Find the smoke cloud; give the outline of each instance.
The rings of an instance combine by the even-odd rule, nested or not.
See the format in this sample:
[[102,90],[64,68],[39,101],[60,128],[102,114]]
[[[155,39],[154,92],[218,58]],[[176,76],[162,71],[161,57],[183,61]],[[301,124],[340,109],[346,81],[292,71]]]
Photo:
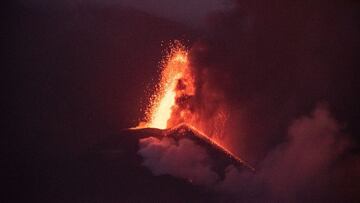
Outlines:
[[218,179],[218,175],[210,169],[210,158],[206,152],[202,147],[195,144],[192,140],[184,138],[177,142],[172,138],[165,137],[160,140],[156,138],[151,137],[142,139],[139,141],[140,147],[139,153],[144,159],[144,165],[152,170],[154,175],[161,175],[168,174],[176,177],[185,179],[195,184],[202,185],[211,185]]
[[[251,1],[238,1],[237,6],[230,12],[213,14],[205,34],[192,46],[190,56],[196,82],[195,106],[203,116],[204,120],[213,118],[221,110],[225,110],[227,121],[222,132],[222,140],[223,144],[236,151],[254,164],[263,159],[271,149],[285,138],[287,128],[292,121],[302,115],[308,114],[317,103],[323,101],[327,102],[336,117],[348,124],[347,128],[353,138],[358,135],[359,130],[355,115],[360,113],[357,107],[359,102],[357,80],[359,62],[354,53],[358,53],[360,45],[358,36],[360,32],[357,25],[357,14],[360,6],[351,1],[325,1],[321,0],[291,3],[283,0],[273,2]],[[215,125],[207,125],[204,121],[205,129],[210,129]]]
[[329,176],[330,172],[348,147],[348,137],[341,132],[341,127],[337,121],[332,117],[326,107],[322,106],[318,106],[311,115],[296,119],[288,129],[287,141],[274,148],[259,165],[256,174],[251,174],[237,171],[235,168],[229,167],[227,173],[226,177],[219,187],[220,190],[233,192],[243,197],[252,198],[249,194],[256,194],[256,198],[277,200],[299,202],[316,197],[324,201],[324,188],[336,190],[336,185],[331,185],[329,179],[335,177]]
[[[360,32],[358,28],[356,18],[360,6],[352,1],[322,1],[324,0],[293,2],[280,0],[271,2],[251,1],[237,1],[237,6],[230,12],[214,14],[210,16],[209,26],[202,37],[192,47],[190,53],[190,61],[195,80],[195,92],[190,101],[191,110],[197,117],[198,128],[205,129],[205,133],[216,138],[222,144],[255,166],[257,172],[240,171],[231,165],[227,167],[224,178],[212,170],[211,161],[204,161],[212,158],[204,155],[206,149],[201,146],[187,145],[203,151],[201,159],[189,149],[179,152],[188,158],[181,157],[181,161],[175,161],[180,164],[185,161],[191,163],[197,160],[204,164],[192,172],[191,164],[184,164],[182,169],[187,174],[180,174],[178,166],[172,164],[178,157],[167,155],[173,153],[171,149],[185,149],[175,142],[167,142],[166,147],[158,144],[165,141],[149,139],[147,145],[141,144],[140,154],[144,157],[144,165],[150,168],[156,175],[167,174],[186,179],[202,170],[211,181],[207,186],[223,194],[225,199],[230,196],[247,202],[255,201],[298,202],[355,201],[359,199],[358,191],[360,187],[358,144],[358,120],[355,115],[359,115],[358,80],[358,61],[354,53],[358,53]],[[218,122],[218,116],[227,122]],[[164,161],[164,157],[171,157],[172,160]],[[323,101],[327,104],[317,104]]]
[[[356,189],[360,188],[358,172],[359,168],[359,154],[356,150],[359,130],[356,117],[359,113],[358,82],[358,62],[357,57],[360,31],[355,17],[360,6],[352,1],[325,1],[321,0],[292,2],[281,0],[271,2],[251,1],[237,1],[237,6],[229,12],[210,15],[209,26],[202,37],[192,46],[189,56],[195,80],[195,94],[185,101],[187,109],[195,116],[197,127],[246,160],[256,167],[256,172],[239,171],[233,166],[227,166],[224,178],[211,169],[214,161],[206,153],[206,148],[195,144],[190,140],[175,141],[168,138],[159,139],[151,138],[141,140],[139,153],[144,159],[144,164],[156,175],[170,174],[176,177],[194,181],[197,185],[205,185],[217,191],[245,201],[288,201],[293,202],[343,200],[354,201],[360,198]],[[326,101],[326,105],[317,103]]]
[[224,178],[212,170],[213,162],[206,152],[207,149],[186,138],[176,141],[171,138],[165,137],[161,140],[151,137],[140,140],[140,149],[138,153],[144,158],[143,164],[151,170],[155,176],[167,174],[190,181],[195,184],[209,187],[218,192],[224,194],[224,198],[234,198],[249,201],[262,201],[266,200],[277,201],[295,201],[299,202],[315,198],[322,200],[331,199],[331,195],[326,194],[330,190],[337,191],[337,185],[330,179],[339,179],[338,175],[329,175],[336,170],[333,166],[337,164],[341,169],[345,167],[344,163],[338,163],[340,158],[344,156],[346,151],[349,147],[348,137],[342,131],[342,126],[334,119],[325,105],[318,105],[310,116],[303,116],[295,120],[288,128],[285,142],[274,147],[258,165],[255,173],[246,170],[240,171],[231,165],[227,167]]

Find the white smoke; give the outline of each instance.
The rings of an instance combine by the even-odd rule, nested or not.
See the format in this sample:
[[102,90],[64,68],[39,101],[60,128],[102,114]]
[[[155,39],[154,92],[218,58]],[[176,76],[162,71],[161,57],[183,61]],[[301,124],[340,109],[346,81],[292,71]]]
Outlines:
[[264,160],[258,165],[255,173],[248,171],[239,171],[233,166],[228,166],[225,172],[226,174],[224,179],[220,180],[220,176],[211,169],[211,161],[205,149],[188,139],[182,139],[177,142],[174,139],[166,137],[160,140],[152,137],[140,140],[140,148],[139,153],[144,159],[144,165],[150,169],[154,175],[158,175],[169,174],[179,178],[190,180],[196,184],[210,186],[215,190],[219,191],[249,200],[259,201],[269,199],[284,201],[296,201],[295,197],[300,193],[306,191],[310,194],[308,187],[321,188],[322,181],[321,177],[326,176],[330,170],[331,166],[344,151],[347,147],[346,136],[341,132],[342,128],[334,118],[330,114],[327,108],[323,106],[317,106],[310,116],[305,116],[298,119],[293,122],[288,129],[287,140],[270,151]]
[[288,130],[287,141],[271,151],[258,167],[257,173],[253,174],[244,172],[240,172],[233,167],[229,167],[225,179],[217,188],[223,191],[236,193],[244,195],[245,191],[248,194],[257,194],[257,198],[273,199],[283,201],[296,201],[296,196],[305,190],[309,195],[313,195],[309,188],[313,187],[317,187],[321,188],[322,182],[322,177],[328,173],[331,166],[347,147],[346,137],[341,131],[341,127],[335,119],[330,114],[327,108],[323,106],[318,106],[310,116],[306,116],[295,120]]
[[140,139],[140,147],[139,154],[144,157],[144,165],[150,169],[151,169],[154,175],[159,175],[168,174],[176,177],[185,179],[195,184],[202,185],[213,185],[218,179],[218,175],[210,169],[210,158],[204,149],[185,137],[177,142],[174,139],[166,137],[160,140],[156,138],[150,137],[149,138]]

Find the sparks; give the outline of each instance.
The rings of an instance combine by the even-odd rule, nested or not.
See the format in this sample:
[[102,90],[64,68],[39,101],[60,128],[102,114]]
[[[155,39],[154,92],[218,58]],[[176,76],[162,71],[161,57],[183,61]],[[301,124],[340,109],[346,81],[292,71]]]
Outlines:
[[156,96],[152,98],[151,106],[147,112],[148,122],[144,125],[147,127],[165,129],[168,127],[168,121],[171,117],[172,109],[175,104],[176,94],[176,86],[178,85],[178,81],[183,77],[187,71],[189,65],[187,56],[188,54],[184,47],[180,44],[176,44],[172,49],[167,57],[163,63],[163,69],[161,73],[161,79],[160,84],[157,89],[158,89]]
[[159,83],[155,90],[153,98],[151,96],[150,104],[147,110],[145,122],[141,122],[135,129],[148,128],[153,128],[165,130],[165,131],[170,130],[170,131],[182,126],[186,126],[200,138],[220,150],[232,159],[246,166],[250,169],[254,171],[254,168],[249,165],[227,149],[206,132],[209,128],[214,129],[213,127],[226,121],[226,117],[220,110],[213,119],[216,123],[212,122],[208,124],[202,125],[203,122],[199,119],[199,112],[194,111],[192,99],[195,95],[195,78],[190,66],[188,58],[188,52],[180,42],[176,41],[174,42],[169,53],[162,62],[161,78]]

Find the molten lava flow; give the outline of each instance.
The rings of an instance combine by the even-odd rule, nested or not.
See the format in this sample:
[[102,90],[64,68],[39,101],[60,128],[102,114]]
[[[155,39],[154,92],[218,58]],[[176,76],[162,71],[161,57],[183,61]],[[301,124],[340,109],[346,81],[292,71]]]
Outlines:
[[[152,100],[151,105],[147,113],[147,120],[145,126],[155,128],[164,129],[168,127],[168,122],[172,114],[173,109],[175,105],[177,96],[179,94],[178,90],[181,83],[185,81],[192,81],[192,79],[189,80],[185,78],[190,76],[190,73],[188,59],[188,54],[184,47],[180,43],[176,43],[172,48],[169,54],[163,62],[163,69],[161,73],[161,80],[156,93]],[[193,84],[191,84],[193,90]]]

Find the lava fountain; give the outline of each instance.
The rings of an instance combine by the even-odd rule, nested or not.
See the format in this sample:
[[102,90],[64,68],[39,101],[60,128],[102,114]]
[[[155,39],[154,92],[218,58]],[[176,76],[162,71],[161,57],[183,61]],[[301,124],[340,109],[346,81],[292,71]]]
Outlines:
[[[190,135],[196,136],[201,142],[210,144],[215,149],[219,150],[226,155],[232,160],[243,165],[252,170],[255,169],[228,150],[212,137],[206,134],[206,130],[214,126],[214,122],[208,124],[200,119],[199,112],[194,111],[194,106],[193,101],[195,94],[195,78],[189,62],[187,49],[179,42],[175,41],[168,54],[161,63],[162,65],[161,76],[160,81],[155,90],[154,94],[150,100],[150,104],[147,110],[146,115],[145,122],[141,122],[136,128],[138,129],[153,128],[165,130],[164,136],[171,135],[171,132],[175,129],[180,129],[181,132],[191,131]],[[222,112],[218,112],[219,117],[214,116],[216,124],[225,122]],[[221,118],[220,123],[218,118]]]
[[176,105],[177,100],[184,95],[190,96],[194,94],[194,79],[190,69],[188,58],[188,52],[184,46],[178,42],[174,42],[176,43],[172,46],[170,51],[162,62],[162,67],[160,83],[157,87],[154,95],[151,99],[150,105],[146,113],[146,122],[141,124],[137,127],[144,127],[164,129],[169,128],[174,126],[169,123],[173,111]]

